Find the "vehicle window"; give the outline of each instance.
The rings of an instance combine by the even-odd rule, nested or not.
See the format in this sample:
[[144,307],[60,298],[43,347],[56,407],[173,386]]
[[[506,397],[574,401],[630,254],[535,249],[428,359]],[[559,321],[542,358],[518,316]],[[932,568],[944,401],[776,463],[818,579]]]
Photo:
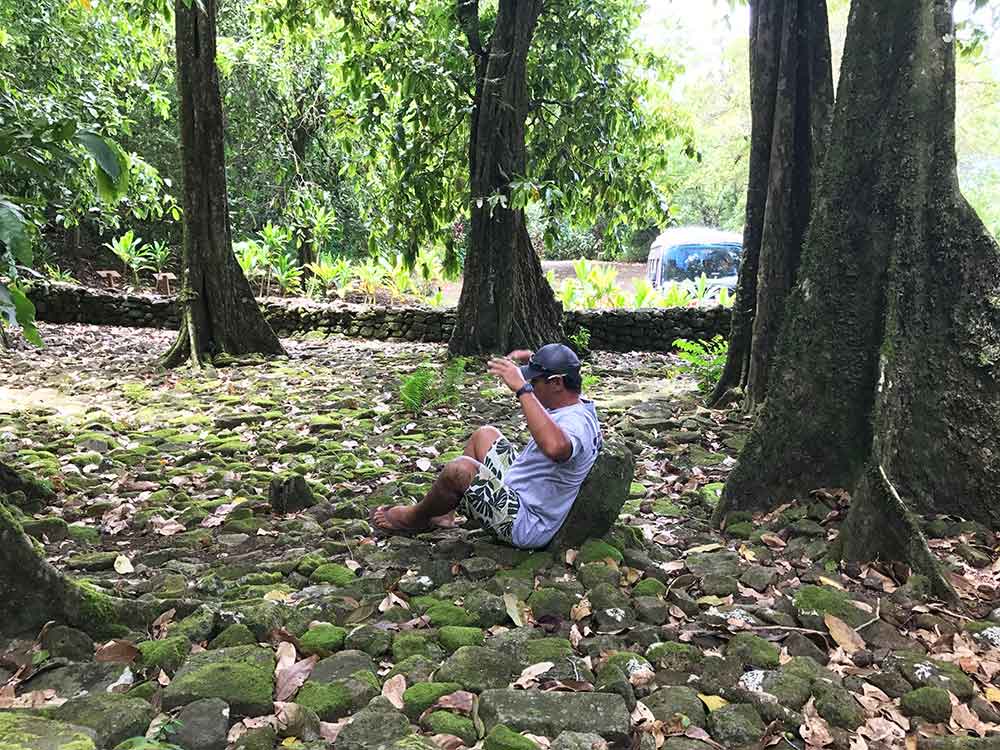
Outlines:
[[718,244],[716,245],[681,245],[664,250],[661,283],[699,278],[704,273],[708,279],[720,278],[738,275],[741,248],[734,244]]

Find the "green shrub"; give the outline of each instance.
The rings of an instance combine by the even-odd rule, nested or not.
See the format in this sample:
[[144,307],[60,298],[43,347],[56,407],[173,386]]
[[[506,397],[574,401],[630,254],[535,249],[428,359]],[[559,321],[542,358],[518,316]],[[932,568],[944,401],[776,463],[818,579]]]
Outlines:
[[725,364],[728,348],[728,344],[722,336],[717,336],[708,342],[683,339],[677,339],[673,343],[678,355],[685,363],[683,369],[689,372],[697,381],[699,390],[706,392],[712,389],[721,376]]

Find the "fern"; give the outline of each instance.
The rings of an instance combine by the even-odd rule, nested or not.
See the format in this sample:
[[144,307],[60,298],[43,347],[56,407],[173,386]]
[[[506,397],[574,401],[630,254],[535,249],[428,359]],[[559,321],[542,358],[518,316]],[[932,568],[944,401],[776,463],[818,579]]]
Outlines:
[[440,383],[435,384],[434,390],[436,395],[435,403],[453,403],[457,400],[458,392],[463,381],[468,360],[464,357],[456,357],[446,367]]
[[728,347],[727,341],[721,336],[716,336],[710,341],[695,341],[684,339],[678,339],[672,342],[680,359],[686,363],[683,369],[687,370],[697,381],[699,390],[705,392],[711,390],[721,376],[725,364]]
[[434,371],[426,365],[422,365],[404,379],[400,387],[400,397],[405,407],[416,415],[430,399],[433,391],[432,386],[435,376]]

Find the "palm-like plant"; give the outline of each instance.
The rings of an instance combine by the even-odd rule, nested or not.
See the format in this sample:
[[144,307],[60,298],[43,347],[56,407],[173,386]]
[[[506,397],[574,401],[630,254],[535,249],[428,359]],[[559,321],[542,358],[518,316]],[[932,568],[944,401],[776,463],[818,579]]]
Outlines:
[[131,269],[136,287],[140,286],[139,273],[151,267],[149,250],[140,237],[136,236],[133,230],[129,230],[119,237],[103,245],[114,253],[122,262],[126,273]]
[[270,272],[280,291],[284,295],[295,293],[301,289],[302,271],[294,259],[285,253],[281,253],[271,260]]
[[171,249],[165,242],[159,241],[155,241],[149,245],[147,245],[150,265],[153,270],[158,274],[163,273],[165,269],[172,259],[173,253]]
[[356,267],[355,273],[360,290],[371,303],[376,300],[378,291],[385,279],[385,275],[384,268],[373,259],[369,258],[365,263]]
[[411,273],[402,256],[397,254],[393,263],[382,257],[379,262],[383,270],[385,280],[393,297],[400,299],[413,289],[413,282]]

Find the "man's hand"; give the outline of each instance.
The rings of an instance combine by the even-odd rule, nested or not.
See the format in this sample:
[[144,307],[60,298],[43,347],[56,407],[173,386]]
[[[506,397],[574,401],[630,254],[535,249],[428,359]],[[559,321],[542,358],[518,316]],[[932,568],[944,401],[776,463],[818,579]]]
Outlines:
[[526,383],[517,364],[510,359],[506,358],[492,358],[488,365],[488,372],[500,378],[511,391],[516,393],[518,389]]
[[530,350],[516,350],[507,355],[509,359],[522,364],[526,364],[530,359],[534,352]]

